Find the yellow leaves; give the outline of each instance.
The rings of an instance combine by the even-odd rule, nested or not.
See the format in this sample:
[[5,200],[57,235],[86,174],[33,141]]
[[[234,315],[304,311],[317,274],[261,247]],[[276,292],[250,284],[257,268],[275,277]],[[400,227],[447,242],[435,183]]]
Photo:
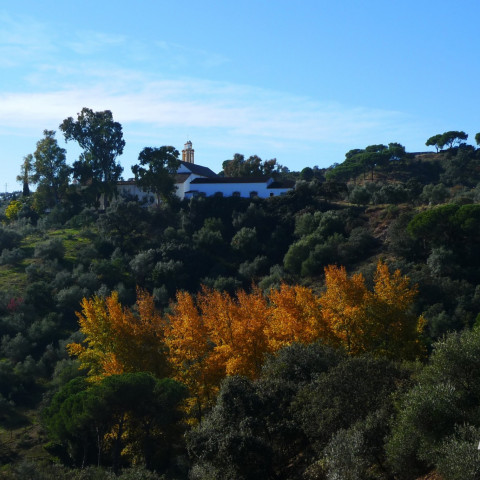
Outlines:
[[71,344],[67,346],[69,353],[78,356],[82,367],[88,369],[89,376],[93,381],[97,381],[103,376],[127,372],[146,371],[153,373],[161,378],[167,375],[168,371],[164,341],[164,326],[162,318],[155,309],[152,297],[144,291],[138,290],[137,295],[136,313],[120,304],[117,292],[113,292],[110,296],[103,298],[96,296],[91,299],[84,298],[81,303],[82,311],[77,313],[81,330],[85,336],[85,340],[80,344]]
[[370,352],[376,355],[394,358],[413,359],[423,354],[420,335],[424,327],[424,317],[416,317],[411,310],[417,291],[416,287],[411,287],[408,277],[402,277],[399,269],[391,274],[386,264],[379,260],[374,278],[374,288],[372,292],[366,288],[365,281],[361,274],[348,277],[344,267],[329,266],[325,270],[325,278],[326,290],[320,299],[324,319],[331,327],[337,344],[343,346],[350,355]]
[[368,293],[363,276],[358,273],[349,278],[344,267],[337,267],[332,265],[325,268],[325,280],[326,290],[320,298],[320,304],[322,308],[322,314],[325,321],[330,327],[332,332],[335,344],[343,346],[349,354],[359,354],[362,350],[361,340],[363,336],[364,316],[364,305],[368,297]]
[[384,263],[378,262],[373,291],[369,291],[361,274],[348,275],[344,267],[330,266],[325,269],[325,291],[318,297],[308,287],[283,285],[265,296],[257,286],[249,293],[239,289],[234,296],[205,287],[195,296],[185,292],[178,292],[169,314],[162,318],[155,308],[153,297],[145,291],[137,290],[137,303],[133,310],[120,305],[116,291],[106,298],[82,299],[82,312],[77,314],[85,340],[80,344],[68,345],[69,354],[77,356],[93,380],[116,373],[146,371],[160,378],[171,375],[190,389],[189,411],[201,417],[203,407],[212,402],[223,378],[228,375],[241,375],[253,378],[258,376],[266,356],[293,342],[309,343],[317,341],[343,348],[352,355],[370,352],[375,355],[403,359],[414,359],[423,353],[420,337],[425,320],[412,314],[412,307],[417,291],[398,270],[392,273]]
[[405,276],[401,276],[401,272],[398,269],[391,275],[386,264],[381,261],[378,261],[377,268],[374,279],[375,284],[374,291],[377,298],[389,304],[401,306],[408,304],[409,305],[413,302],[418,292],[416,285],[411,288],[409,279]]
[[278,290],[271,291],[269,296],[270,308],[270,320],[266,327],[267,334],[271,350],[275,351],[283,346],[288,345],[294,342],[311,343],[320,338],[325,339],[330,338],[330,332],[328,327],[323,318],[318,297],[313,294],[312,290],[301,286],[290,286],[283,283]]
[[239,290],[235,298],[227,294],[203,287],[195,301],[189,293],[178,292],[176,302],[172,307],[172,313],[168,315],[169,331],[166,337],[166,343],[169,349],[169,357],[175,373],[175,378],[189,386],[191,393],[198,401],[191,406],[196,408],[207,404],[214,398],[221,380],[227,375],[244,375],[252,378],[258,376],[265,355],[268,351],[268,344],[264,329],[268,314],[267,302],[258,288],[254,288],[251,294]]
[[[192,296],[185,292],[177,292],[176,304],[172,304],[172,312],[168,317],[168,331],[166,335],[165,342],[169,352],[169,360],[173,370],[175,379],[185,384],[190,389],[190,394],[195,400],[190,402],[190,410],[199,405],[199,399],[208,402],[223,375],[218,370],[213,368],[209,358],[212,349],[212,345],[209,339],[208,330]],[[200,411],[197,415],[201,416],[201,407],[196,409]]]

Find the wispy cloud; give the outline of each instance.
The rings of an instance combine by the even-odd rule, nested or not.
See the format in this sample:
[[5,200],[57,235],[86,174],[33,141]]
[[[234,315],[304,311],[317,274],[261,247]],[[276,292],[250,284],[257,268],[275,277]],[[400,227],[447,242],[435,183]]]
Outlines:
[[194,79],[144,81],[139,89],[137,75],[119,78],[120,72],[115,72],[116,81],[113,88],[108,78],[102,79],[100,75],[96,76],[96,84],[87,88],[77,85],[67,89],[34,93],[5,93],[0,95],[0,125],[18,126],[35,125],[42,126],[63,120],[67,116],[72,116],[84,106],[96,109],[111,109],[118,120],[124,123],[139,123],[151,127],[220,128],[232,138],[236,136],[248,136],[260,139],[280,139],[284,142],[345,142],[346,137],[359,139],[371,131],[379,132],[391,129],[406,119],[400,112],[351,108],[336,104],[325,104],[309,99],[252,87]]
[[35,61],[48,55],[55,50],[55,46],[51,40],[51,36],[43,24],[31,18],[24,17],[20,18],[11,16],[4,12],[0,12],[0,68],[9,68],[23,65],[27,62]]
[[66,46],[72,49],[76,53],[82,55],[91,55],[100,53],[112,48],[124,47],[127,43],[127,38],[123,35],[115,35],[89,31],[82,31],[75,34],[76,40],[71,42],[67,42]]

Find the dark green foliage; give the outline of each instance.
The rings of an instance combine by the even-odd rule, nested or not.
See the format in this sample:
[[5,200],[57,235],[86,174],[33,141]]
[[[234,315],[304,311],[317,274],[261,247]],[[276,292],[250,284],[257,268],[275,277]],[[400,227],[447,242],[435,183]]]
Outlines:
[[34,172],[31,178],[32,182],[37,184],[37,190],[35,196],[39,205],[43,207],[50,207],[56,205],[65,194],[68,187],[68,180],[72,169],[66,163],[66,150],[59,147],[56,139],[54,138],[55,132],[51,130],[44,130],[44,138],[37,143],[37,147],[33,155],[34,159],[33,168]]
[[445,478],[451,480],[475,480],[479,478],[480,474],[480,461],[478,449],[478,444],[480,436],[480,426],[463,425],[456,428],[454,433],[444,441],[439,449],[436,464],[438,471]]
[[219,479],[228,478],[242,480],[252,480],[260,478],[268,479],[273,476],[272,453],[271,448],[265,437],[265,425],[261,418],[261,413],[263,409],[262,401],[249,380],[238,377],[226,378],[223,384],[215,407],[201,425],[189,433],[187,440],[190,457],[195,458],[197,465],[192,469],[193,479]]
[[[477,246],[480,239],[480,205],[476,204],[459,205],[454,203],[430,209],[416,215],[408,224],[407,230],[413,238],[420,240],[423,245],[423,256],[428,258],[432,253],[432,249],[441,247],[451,252],[450,257],[455,259],[455,261],[461,269],[450,267],[450,274],[457,273],[458,277],[475,282],[479,280],[478,269],[480,258],[477,254]],[[434,267],[434,258],[431,262]]]
[[442,134],[438,134],[431,137],[426,141],[426,146],[435,146],[437,152],[445,147],[452,148],[456,145],[461,145],[463,140],[467,140],[468,136],[469,135],[462,131],[447,131]]
[[474,187],[480,180],[480,161],[479,152],[473,146],[467,145],[461,145],[461,146],[448,152],[444,157],[442,161],[442,167],[444,168],[444,172],[441,176],[441,181],[449,186],[462,185],[469,187]]
[[303,276],[314,276],[319,275],[323,272],[323,268],[329,264],[336,263],[348,265],[363,258],[377,244],[367,230],[361,227],[352,228],[354,212],[349,210],[337,211],[332,210],[324,213],[318,212],[314,214],[307,213],[297,217],[295,232],[300,239],[291,244],[284,258],[284,267],[288,272]]
[[387,406],[391,395],[399,381],[406,377],[406,373],[396,365],[385,360],[376,359],[368,358],[349,358],[322,375],[306,386],[299,392],[294,406],[296,417],[315,448],[319,452],[323,450],[331,438],[338,430],[348,428],[358,422],[366,419],[369,414]]
[[64,120],[59,128],[64,134],[66,141],[75,140],[84,151],[73,165],[73,176],[82,182],[92,192],[94,200],[98,201],[101,193],[110,197],[116,190],[116,183],[124,169],[116,161],[116,157],[122,154],[125,143],[120,123],[113,121],[112,113],[108,110],[96,112],[88,108],[83,108],[75,121],[71,116]]
[[[393,426],[393,431],[387,446],[389,461],[400,478],[411,478],[415,472],[426,472],[434,466],[443,466],[446,472],[459,468],[463,469],[464,478],[475,478],[471,472],[473,466],[462,462],[454,466],[453,450],[446,456],[447,449],[469,449],[464,444],[466,438],[471,437],[471,427],[478,429],[480,425],[480,364],[480,329],[449,335],[446,339],[436,343],[429,363],[421,373],[415,386],[406,393],[399,406],[398,416]],[[473,446],[478,445],[478,437]]]
[[148,242],[151,229],[149,222],[150,220],[148,211],[137,202],[126,202],[120,199],[110,204],[103,215],[100,216],[97,221],[97,226],[104,239],[108,241],[115,247],[121,248],[123,252],[131,253],[136,251]]
[[[187,435],[187,445],[193,461],[192,478],[198,479],[221,478],[249,479],[264,478],[290,479],[311,478],[385,478],[386,465],[383,450],[383,439],[389,430],[389,422],[393,409],[391,395],[410,376],[408,371],[390,362],[366,358],[348,359],[338,352],[318,344],[309,346],[293,345],[281,350],[267,361],[259,380],[253,382],[239,377],[227,378],[223,383],[215,406],[202,422]],[[350,461],[344,456],[348,450]]]
[[240,264],[238,270],[239,274],[247,280],[251,282],[260,277],[265,275],[268,271],[268,267],[269,263],[266,256],[257,256],[251,261],[246,261]]
[[[52,464],[40,462],[36,462],[32,460],[23,460],[5,471],[5,475],[0,478],[7,478],[10,480],[53,480],[51,479],[60,480],[165,480],[164,476],[137,466],[123,469],[121,473],[117,475],[109,468],[96,467],[90,466],[83,469],[73,469],[57,464]],[[50,444],[49,449],[53,450],[56,448]]]
[[146,191],[153,192],[157,197],[157,205],[161,204],[159,200],[168,201],[174,196],[175,190],[175,175],[180,164],[178,160],[179,153],[173,146],[163,146],[159,148],[146,147],[139,153],[139,165],[134,165],[132,168],[137,184]]
[[13,265],[21,261],[25,256],[25,255],[24,251],[18,248],[14,248],[10,250],[8,249],[3,249],[0,256],[0,265],[9,265],[7,264]]
[[449,196],[449,193],[445,187],[446,186],[441,183],[436,184],[431,184],[425,185],[419,198],[424,202],[431,205],[436,205],[442,203],[444,203]]
[[[121,463],[120,453],[124,445],[126,434],[133,453],[142,459],[147,468],[165,469],[170,461],[175,439],[179,432],[175,426],[179,420],[178,406],[187,393],[184,387],[170,379],[158,380],[148,373],[133,373],[106,377],[100,383],[89,386],[83,377],[71,381],[54,396],[50,404],[44,412],[44,423],[52,438],[63,448],[64,460],[75,465],[96,464],[102,461],[112,465],[114,471],[118,473]],[[108,445],[104,443],[103,435],[112,431],[112,444]]]
[[18,246],[22,237],[19,233],[14,230],[2,227],[0,227],[0,250],[16,248],[14,247],[19,247]]
[[232,160],[225,160],[222,165],[223,170],[221,174],[227,177],[252,177],[273,176],[285,170],[288,172],[288,169],[286,169],[277,163],[276,159],[262,161],[262,159],[256,155],[252,155],[247,160],[243,155],[236,153]]
[[45,260],[62,260],[65,254],[65,248],[61,239],[59,238],[53,238],[36,244],[34,253],[34,257]]
[[366,205],[370,203],[372,199],[372,195],[365,186],[361,186],[357,185],[349,193],[348,198],[349,202],[353,203],[357,205]]

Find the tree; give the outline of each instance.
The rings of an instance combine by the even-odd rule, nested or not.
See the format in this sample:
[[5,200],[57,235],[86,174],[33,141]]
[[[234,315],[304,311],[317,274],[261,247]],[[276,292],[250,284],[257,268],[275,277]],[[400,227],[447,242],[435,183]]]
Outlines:
[[436,149],[437,153],[443,148],[445,144],[443,141],[443,135],[441,134],[437,134],[433,136],[429,138],[428,138],[425,144],[427,146],[434,146]]
[[215,368],[211,368],[209,361],[209,356],[213,346],[209,341],[207,328],[193,298],[189,293],[181,291],[177,293],[176,303],[172,305],[172,312],[169,316],[170,331],[166,334],[166,342],[169,349],[169,359],[174,371],[174,378],[187,386],[189,390],[190,398],[187,402],[189,412],[200,420],[203,415],[203,409],[205,405],[213,401],[213,391],[220,381],[221,375]]
[[[38,184],[37,193],[44,198],[47,205],[57,204],[67,187],[71,169],[66,163],[66,149],[60,148],[55,137],[55,132],[51,130],[44,130],[44,138],[37,142],[37,147],[33,155],[35,160],[33,165],[34,173],[31,178],[34,183]],[[24,168],[28,167],[24,163]]]
[[122,127],[120,123],[114,121],[110,110],[95,112],[88,108],[83,108],[77,117],[76,122],[71,116],[64,120],[59,128],[63,131],[66,141],[75,140],[84,151],[73,165],[73,176],[85,184],[89,184],[97,195],[103,193],[109,195],[113,192],[123,169],[116,161],[117,156],[122,154],[125,144],[123,138]]
[[331,332],[322,315],[319,299],[309,288],[300,286],[289,286],[283,283],[279,289],[271,291],[269,295],[270,311],[270,318],[266,330],[272,352],[297,341],[306,344],[314,342],[320,339],[328,344],[331,339]]
[[462,140],[467,140],[468,136],[469,135],[462,131],[448,131],[441,134],[437,134],[429,138],[426,142],[426,146],[434,146],[437,151],[442,150],[444,146],[449,146],[447,147],[452,148],[456,145],[462,144]]
[[467,465],[462,461],[456,468],[465,469],[454,476],[446,475],[459,458],[452,457],[452,448],[457,449],[456,454],[465,438],[466,430],[474,428],[477,432],[466,451],[472,457],[478,443],[478,430],[480,426],[480,329],[476,328],[471,331],[466,330],[460,333],[452,333],[442,340],[435,343],[429,363],[418,375],[416,384],[399,399],[397,417],[393,425],[392,433],[389,437],[386,448],[388,456],[398,478],[412,478],[428,472],[434,467],[446,474],[444,478],[459,478],[471,479],[478,478],[479,465],[476,463],[476,472],[471,474],[472,464]]
[[277,163],[276,159],[262,161],[262,159],[256,155],[252,155],[247,159],[245,159],[244,155],[236,153],[232,160],[225,160],[222,165],[223,169],[223,175],[227,177],[249,177],[270,176],[283,171],[283,167]]
[[95,463],[99,466],[108,453],[115,473],[119,469],[121,457],[127,451],[131,461],[137,463],[142,460],[147,468],[165,468],[179,435],[176,425],[180,418],[178,406],[187,393],[185,387],[170,379],[156,379],[153,375],[143,372],[108,376],[92,386],[81,377],[71,381],[56,394],[44,413],[44,423],[52,439],[60,443],[66,453],[75,464],[84,467],[86,463]]
[[23,158],[25,159],[22,164],[21,170],[21,174],[16,177],[18,182],[22,182],[23,186],[23,196],[30,196],[30,191],[29,184],[33,182],[33,154],[29,154]]
[[155,194],[157,198],[157,207],[160,203],[160,199],[168,201],[175,192],[175,175],[180,164],[178,159],[179,153],[173,146],[163,146],[159,148],[146,147],[140,153],[138,157],[140,164],[132,166],[132,172],[134,173],[137,185]]
[[363,307],[368,297],[368,293],[363,276],[360,274],[356,274],[349,278],[344,267],[338,267],[331,265],[325,268],[325,281],[326,289],[320,299],[320,304],[322,308],[322,314],[325,320],[329,325],[334,335],[337,345],[342,345],[349,354],[358,354],[364,350],[362,336],[362,325],[365,321],[365,313]]
[[461,145],[463,140],[467,140],[468,136],[469,135],[462,131],[449,131],[444,133],[443,132],[442,139],[443,143],[449,147],[449,148],[453,148],[456,145]]
[[137,294],[136,313],[120,304],[116,290],[106,299],[96,296],[89,300],[85,298],[81,301],[82,312],[77,313],[81,330],[85,336],[83,343],[72,343],[67,346],[69,353],[78,356],[82,367],[88,370],[88,374],[95,382],[105,376],[127,372],[145,371],[150,372],[161,378],[169,373],[167,363],[164,341],[164,332],[165,326],[162,318],[155,308],[153,297],[144,291],[138,289]]
[[223,292],[203,287],[195,302],[190,294],[182,292],[177,293],[177,302],[172,307],[172,312],[168,317],[170,327],[166,340],[169,350],[170,358],[175,374],[174,378],[189,386],[192,398],[188,409],[200,419],[205,406],[211,403],[222,379],[226,376],[241,375],[253,378],[258,376],[265,357],[269,350],[265,329],[268,319],[268,309],[266,300],[260,290],[256,287],[250,295],[242,290],[237,291],[235,297]]
[[[371,475],[375,470],[386,471],[386,464],[383,449],[383,438],[388,430],[388,424],[393,411],[392,393],[408,378],[408,372],[405,368],[386,359],[373,358],[369,356],[348,357],[324,373],[319,375],[301,389],[297,395],[292,406],[295,419],[301,426],[316,454],[316,458],[323,460],[317,463],[317,469],[321,472],[326,466],[330,474],[325,477],[319,475],[311,478],[336,478],[358,480],[368,478],[391,478],[393,477]],[[341,436],[348,436],[348,455],[341,459],[341,455],[347,450]],[[357,469],[362,473],[356,476],[351,476]]]
[[414,359],[424,354],[421,336],[425,323],[423,317],[417,317],[411,310],[417,291],[416,287],[410,287],[408,277],[402,277],[398,269],[391,275],[388,267],[379,260],[374,281],[374,292],[368,291],[362,274],[355,274],[349,277],[344,267],[329,266],[325,268],[325,279],[326,289],[319,300],[322,307],[322,314],[333,335],[333,344],[340,345],[352,356],[368,352],[378,356],[393,358]]
[[371,174],[371,179],[373,182],[373,174],[376,167],[385,165],[389,159],[389,154],[388,147],[382,144],[377,145],[371,145],[366,147],[364,153],[360,154],[360,164],[366,169],[370,170]]

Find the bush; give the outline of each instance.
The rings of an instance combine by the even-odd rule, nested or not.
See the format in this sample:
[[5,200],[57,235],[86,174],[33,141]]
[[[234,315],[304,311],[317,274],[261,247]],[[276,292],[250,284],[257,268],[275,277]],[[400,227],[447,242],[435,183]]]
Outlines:
[[59,238],[52,238],[48,240],[37,244],[34,251],[34,257],[45,260],[63,260],[65,253],[65,248],[61,239]]
[[0,250],[6,249],[10,249],[18,246],[21,240],[21,235],[13,230],[0,227]]
[[23,259],[25,255],[22,249],[18,248],[14,248],[12,249],[4,249],[1,254],[0,257],[0,265],[13,265],[19,262]]

